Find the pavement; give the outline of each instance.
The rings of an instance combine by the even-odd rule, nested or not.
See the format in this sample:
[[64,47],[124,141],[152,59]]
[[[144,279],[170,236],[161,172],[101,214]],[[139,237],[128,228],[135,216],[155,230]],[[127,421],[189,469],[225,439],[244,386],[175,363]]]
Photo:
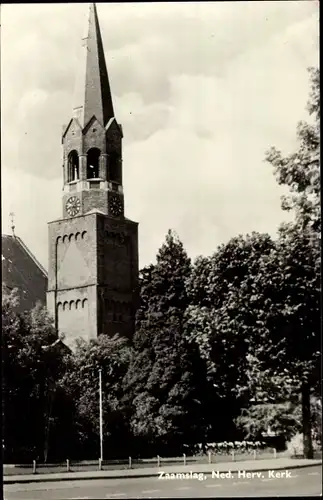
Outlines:
[[[225,476],[221,477],[221,470],[224,464],[219,465],[213,464],[213,473],[206,474],[202,473],[194,477],[190,477],[190,466],[187,466],[188,476],[178,478],[150,476],[138,478],[129,476],[122,479],[98,477],[95,481],[87,479],[31,483],[27,484],[4,484],[4,499],[9,500],[61,500],[100,499],[147,498],[208,498],[225,497],[229,498],[240,497],[257,497],[298,496],[302,498],[308,496],[322,496],[322,465],[299,466],[295,468],[278,469],[279,466],[260,472],[251,471],[246,469],[246,463],[239,462],[240,469],[233,470],[234,464],[230,464],[231,472],[227,471]],[[177,468],[172,467],[172,472],[178,472]]]
[[52,482],[100,479],[111,479],[142,478],[159,477],[162,471],[166,474],[179,473],[190,473],[211,475],[214,470],[221,472],[237,471],[242,470],[256,472],[267,471],[272,469],[279,470],[289,470],[323,464],[321,459],[294,459],[287,457],[282,458],[270,459],[265,459],[220,463],[203,464],[203,463],[196,464],[163,466],[159,467],[149,467],[142,469],[88,471],[41,474],[12,475],[3,477],[3,484],[24,483],[37,483]]

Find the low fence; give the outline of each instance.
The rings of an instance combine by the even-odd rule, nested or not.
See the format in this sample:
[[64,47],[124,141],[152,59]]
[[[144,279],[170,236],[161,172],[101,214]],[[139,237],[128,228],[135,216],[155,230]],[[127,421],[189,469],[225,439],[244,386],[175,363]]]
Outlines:
[[254,460],[271,459],[286,456],[286,452],[278,452],[274,449],[269,449],[265,450],[253,450],[244,452],[235,450],[228,452],[223,451],[215,453],[209,452],[203,455],[189,456],[185,454],[179,457],[163,457],[159,456],[147,459],[141,459],[130,457],[128,459],[116,460],[109,460],[75,461],[67,459],[66,461],[59,463],[45,464],[34,461],[30,464],[8,465],[3,465],[3,474],[6,476],[10,475],[31,474],[53,473],[74,472],[102,470],[118,470],[147,468],[176,465],[205,464],[212,464],[224,462]]
[[[109,460],[75,461],[67,459],[65,462],[49,464],[39,463],[35,461],[29,464],[9,465],[3,465],[3,476],[15,475],[40,474],[71,472],[79,472],[103,470],[119,470],[148,468],[177,465],[210,464],[223,463],[232,461],[236,462],[239,461],[273,459],[290,456],[289,452],[278,452],[274,449],[268,449],[266,450],[253,450],[244,452],[233,450],[229,452],[215,453],[209,452],[205,455],[191,456],[183,455],[179,457],[163,457],[159,456],[148,459],[139,459],[130,457],[122,460]],[[322,452],[315,452],[314,458],[322,459]],[[303,458],[296,455],[292,458]]]

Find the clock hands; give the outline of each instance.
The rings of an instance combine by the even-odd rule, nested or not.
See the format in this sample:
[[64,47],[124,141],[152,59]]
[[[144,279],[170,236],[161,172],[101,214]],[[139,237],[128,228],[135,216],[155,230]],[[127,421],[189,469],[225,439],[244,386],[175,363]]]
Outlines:
[[66,210],[69,216],[74,216],[79,212],[80,208],[80,201],[78,197],[72,196],[67,201],[66,206]]

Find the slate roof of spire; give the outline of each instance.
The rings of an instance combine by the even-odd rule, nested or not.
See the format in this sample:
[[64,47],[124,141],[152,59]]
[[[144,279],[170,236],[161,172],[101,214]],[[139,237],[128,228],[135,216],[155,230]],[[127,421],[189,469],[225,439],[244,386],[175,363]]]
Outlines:
[[4,285],[10,292],[14,287],[18,289],[20,304],[18,308],[19,312],[29,310],[35,306],[38,300],[44,305],[46,304],[47,274],[45,270],[24,243],[18,236],[8,235],[2,235],[2,280]]
[[83,39],[81,66],[81,73],[76,82],[74,106],[74,117],[77,118],[82,128],[84,129],[94,115],[104,127],[114,115],[113,106],[108,75],[106,65],[100,28],[97,13],[96,5],[93,2],[90,7],[87,29],[87,33]]

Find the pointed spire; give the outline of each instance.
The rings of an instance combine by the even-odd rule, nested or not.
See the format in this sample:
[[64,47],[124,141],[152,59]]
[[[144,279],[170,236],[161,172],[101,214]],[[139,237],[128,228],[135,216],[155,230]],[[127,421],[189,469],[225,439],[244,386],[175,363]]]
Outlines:
[[87,32],[83,38],[82,55],[82,75],[77,79],[74,111],[74,115],[79,121],[83,129],[94,115],[104,127],[114,115],[113,106],[102,41],[99,23],[97,13],[96,4],[90,4]]

